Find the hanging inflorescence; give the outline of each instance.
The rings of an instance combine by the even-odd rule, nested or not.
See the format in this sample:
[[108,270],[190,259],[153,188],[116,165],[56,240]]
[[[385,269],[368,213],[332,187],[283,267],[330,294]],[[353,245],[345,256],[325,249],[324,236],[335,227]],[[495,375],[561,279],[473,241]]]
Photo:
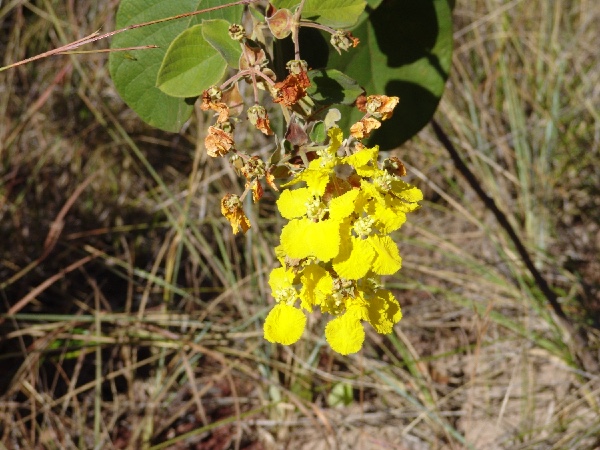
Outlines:
[[[345,140],[334,113],[318,123],[329,136],[326,142],[310,142],[309,131],[315,124],[307,91],[311,84],[306,62],[299,59],[288,62],[289,76],[277,83],[264,50],[245,38],[243,28],[236,24],[230,28],[230,36],[241,43],[243,51],[239,74],[220,86],[203,92],[201,109],[215,111],[216,122],[209,127],[205,142],[207,153],[214,157],[229,155],[231,164],[246,180],[246,188],[242,196],[227,194],[221,201],[221,212],[230,222],[234,232],[246,231],[252,226],[242,208],[243,199],[250,191],[256,203],[263,195],[263,180],[276,191],[281,190],[277,205],[282,217],[288,221],[281,231],[280,244],[275,250],[281,266],[271,272],[269,282],[276,304],[265,319],[264,336],[268,341],[287,345],[298,342],[305,328],[307,314],[317,309],[334,317],[325,327],[325,336],[332,349],[341,354],[356,353],[362,346],[365,335],[362,322],[366,321],[379,333],[388,334],[402,316],[399,304],[392,292],[383,288],[380,277],[394,274],[402,267],[398,247],[389,235],[405,223],[407,213],[415,210],[422,197],[421,190],[401,180],[406,173],[403,165],[396,157],[379,161],[378,147],[367,148],[361,142],[390,117],[399,99],[382,95],[360,96],[354,104],[366,115],[350,128],[350,136]],[[273,135],[266,109],[258,103],[257,87],[266,91],[283,109],[288,125],[283,141],[289,143],[284,156],[266,162],[257,156],[250,156],[236,148],[229,106],[223,99],[223,93],[243,77],[254,86],[255,104],[247,108],[247,118],[252,125],[267,136]],[[269,23],[275,37],[287,36],[291,28],[300,26],[299,14],[283,13],[279,10]],[[332,30],[331,42],[338,51],[351,49],[359,43],[349,32]],[[289,180],[278,187],[276,179]]]

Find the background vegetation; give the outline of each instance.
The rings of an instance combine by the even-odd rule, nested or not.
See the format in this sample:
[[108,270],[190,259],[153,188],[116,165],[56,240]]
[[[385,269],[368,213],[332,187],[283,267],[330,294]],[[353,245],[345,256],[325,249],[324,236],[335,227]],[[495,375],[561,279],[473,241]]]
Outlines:
[[[12,313],[0,316],[0,448],[346,449],[449,449],[470,448],[592,449],[600,446],[600,379],[597,372],[580,363],[573,350],[574,335],[555,316],[496,219],[464,181],[430,127],[395,152],[408,166],[411,181],[425,191],[427,200],[397,236],[405,262],[399,276],[387,280],[403,306],[404,318],[388,338],[368,332],[366,347],[360,354],[342,358],[323,345],[322,324],[311,323],[303,341],[289,349],[264,342],[260,325],[272,301],[264,278],[274,264],[272,251],[280,224],[271,197],[248,209],[256,226],[244,237],[233,237],[217,204],[224,191],[240,192],[238,180],[225,161],[208,159],[202,147],[205,119],[199,112],[179,135],[159,132],[146,126],[119,100],[107,72],[106,53],[54,57],[0,73],[0,310]],[[454,8],[456,42],[453,72],[436,118],[486,190],[508,217],[542,273],[559,294],[561,305],[587,341],[588,354],[598,361],[600,310],[600,122],[599,3],[593,0],[520,1],[458,0]],[[0,64],[5,65],[78,39],[98,29],[112,30],[117,2],[15,0],[0,3]],[[268,152],[265,141],[247,145]]]

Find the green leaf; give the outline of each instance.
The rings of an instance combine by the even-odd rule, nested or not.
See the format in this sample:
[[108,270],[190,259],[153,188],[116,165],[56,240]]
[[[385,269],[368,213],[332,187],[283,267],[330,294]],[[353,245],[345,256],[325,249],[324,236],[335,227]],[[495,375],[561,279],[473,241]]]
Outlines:
[[324,143],[327,136],[326,133],[325,125],[323,121],[319,121],[314,124],[314,125],[309,135],[310,135],[311,142],[312,141],[316,143]]
[[[158,45],[159,49],[153,49],[111,53],[109,60],[109,70],[117,91],[123,99],[146,123],[163,130],[177,132],[193,112],[193,105],[185,99],[170,96],[161,91],[156,85],[158,71],[168,48],[173,40],[186,29],[200,23],[201,19],[223,19],[239,23],[243,6],[236,6],[187,18],[160,23],[127,31],[116,35],[111,42],[112,49],[149,45]],[[191,0],[121,0],[116,19],[116,28],[120,29],[133,24],[138,24],[227,3],[223,0],[209,0],[205,1]]]
[[224,75],[227,63],[214,47],[205,40],[202,33],[204,25],[200,24],[187,29],[172,42],[165,56],[158,72],[156,84],[159,89],[170,96],[183,98],[199,96],[202,92],[218,82]]
[[[331,51],[329,66],[334,67],[356,80],[365,88],[368,94],[386,94],[400,97],[400,104],[396,107],[393,117],[374,133],[369,145],[379,144],[382,149],[394,148],[413,136],[432,118],[442,94],[451,64],[452,42],[452,32],[451,11],[447,0],[388,0],[362,18],[359,24],[351,33],[360,39],[359,46],[340,56]],[[360,119],[363,115],[359,110],[347,108],[341,112],[345,120],[341,125],[347,130],[351,124]]]
[[203,36],[226,61],[229,66],[235,69],[239,69],[239,62],[242,52],[240,43],[232,39],[229,35],[229,28],[231,24],[224,20],[212,20],[208,21],[204,21],[202,31]]
[[339,71],[334,69],[328,70],[312,70],[308,72],[311,84],[307,91],[313,100],[321,103],[330,104],[339,104],[352,105],[358,96],[362,94],[363,90],[356,81]]
[[[365,10],[366,2],[363,0],[306,0],[302,12],[302,19],[312,20],[321,24],[329,26],[333,28],[344,28],[352,26],[356,23],[360,15]],[[286,8],[293,10],[301,3],[297,0],[276,0],[271,2],[277,9]]]

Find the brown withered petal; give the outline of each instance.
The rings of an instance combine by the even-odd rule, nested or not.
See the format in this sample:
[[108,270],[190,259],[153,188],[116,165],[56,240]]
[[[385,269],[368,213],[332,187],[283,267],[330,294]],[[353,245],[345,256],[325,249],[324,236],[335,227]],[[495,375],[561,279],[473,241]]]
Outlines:
[[256,128],[262,132],[266,135],[273,135],[273,131],[270,127],[270,122],[268,118],[259,118],[256,124]]
[[363,139],[370,136],[370,134],[373,130],[377,129],[381,126],[381,122],[374,118],[368,117],[352,125],[350,129],[350,134],[355,138],[359,140]]
[[251,67],[261,67],[269,62],[268,61],[265,51],[261,48],[253,45],[247,42],[243,45],[245,46],[245,51],[241,55],[239,62],[239,66],[240,70],[245,70]]
[[273,101],[284,105],[290,107],[297,103],[302,98],[306,95],[306,88],[310,85],[310,81],[305,71],[298,74],[291,74],[286,77],[286,79],[281,82],[276,83],[275,86],[278,92],[277,97]]
[[206,90],[202,92],[202,100],[200,106],[201,110],[206,111],[210,109],[211,107],[212,100],[208,91]]
[[394,96],[390,97],[383,95],[372,95],[367,98],[367,111],[371,113],[380,116],[382,121],[388,119],[392,117],[394,108],[399,104],[399,98]]
[[219,103],[215,104],[216,108],[212,108],[214,109],[218,112],[217,123],[223,123],[228,121],[230,113],[229,108],[225,103]]
[[309,87],[310,85],[310,80],[307,73],[308,72],[302,71],[300,73],[296,75],[298,78],[298,82],[301,87],[305,89]]
[[248,120],[258,129],[266,135],[273,135],[273,132],[270,127],[270,122],[266,111],[264,107],[259,105],[253,105],[248,109],[247,114]]
[[[205,90],[202,94],[202,100],[200,106],[201,110],[205,111],[212,110],[218,113],[217,123],[221,123],[229,121],[229,108],[227,104],[219,101],[215,101],[215,97],[211,95],[209,90]],[[219,92],[218,98],[221,99],[221,93]]]
[[[251,184],[252,196],[255,203],[259,201],[262,197],[264,193],[264,190],[261,184],[258,180],[254,180]],[[249,183],[246,183],[246,188],[248,188]]]
[[222,156],[228,153],[234,146],[232,135],[214,126],[210,126],[208,130],[208,134],[205,139],[205,147],[209,156],[214,157]]
[[276,184],[275,183],[275,177],[271,172],[271,166],[265,175],[265,178],[267,183],[274,191],[278,192],[279,190]]
[[367,111],[366,105],[367,103],[367,97],[363,94],[362,94],[355,100],[355,105],[360,112],[366,113]]
[[243,210],[240,198],[234,194],[226,194],[221,201],[221,211],[230,223],[234,234],[238,233],[240,229],[245,233],[251,226],[250,222]]
[[407,172],[405,167],[403,163],[401,162],[399,158],[395,157],[391,157],[383,160],[383,169],[389,173],[396,176],[401,177],[406,176]]

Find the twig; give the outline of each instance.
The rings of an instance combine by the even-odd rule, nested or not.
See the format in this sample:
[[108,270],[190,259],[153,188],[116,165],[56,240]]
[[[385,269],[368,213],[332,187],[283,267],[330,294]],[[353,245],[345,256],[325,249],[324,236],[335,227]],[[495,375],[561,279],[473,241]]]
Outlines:
[[[12,68],[40,59],[58,54],[66,54],[70,53],[75,49],[83,45],[97,41],[127,31],[147,26],[174,20],[190,17],[212,11],[238,5],[244,5],[253,3],[258,0],[240,0],[228,4],[216,6],[178,15],[155,20],[143,23],[130,25],[124,28],[101,34],[97,31],[83,38],[68,44],[21,61],[16,62],[4,67],[0,67],[0,72]],[[146,46],[143,48],[156,48],[156,46]]]

